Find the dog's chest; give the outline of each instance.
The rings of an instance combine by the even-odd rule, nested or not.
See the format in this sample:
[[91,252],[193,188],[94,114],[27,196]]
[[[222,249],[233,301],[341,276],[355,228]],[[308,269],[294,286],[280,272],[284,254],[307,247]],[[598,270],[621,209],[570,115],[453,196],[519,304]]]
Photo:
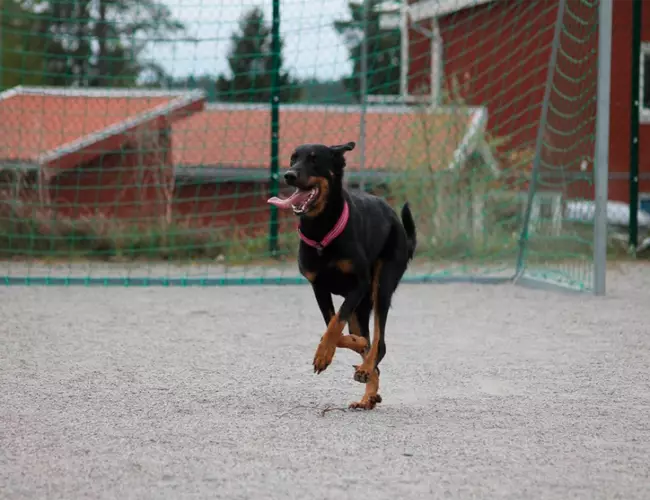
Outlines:
[[331,293],[336,295],[345,296],[356,287],[358,281],[351,261],[346,259],[322,261],[313,267],[318,270],[314,272],[302,272],[308,279],[317,281],[318,285]]
[[357,283],[357,280],[355,275],[351,273],[345,272],[338,268],[329,266],[319,272],[317,278],[324,288],[328,289],[330,293],[342,296],[346,296],[350,291],[354,289]]

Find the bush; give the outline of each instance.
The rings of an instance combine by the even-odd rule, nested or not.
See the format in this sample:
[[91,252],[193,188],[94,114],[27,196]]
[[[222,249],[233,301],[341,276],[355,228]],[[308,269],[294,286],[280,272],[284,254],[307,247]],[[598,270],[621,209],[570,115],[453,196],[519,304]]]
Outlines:
[[[266,228],[223,228],[199,227],[188,217],[167,223],[162,218],[153,218],[146,223],[137,224],[104,216],[100,214],[75,218],[61,215],[52,210],[44,208],[37,202],[30,202],[19,199],[10,190],[0,191],[0,257],[34,257],[60,259],[74,258],[112,260],[215,260],[226,263],[238,263],[261,259],[268,255],[268,237]],[[279,242],[282,248],[293,248],[291,237],[296,236],[292,233],[281,233]],[[281,256],[291,254],[293,250],[285,250]]]

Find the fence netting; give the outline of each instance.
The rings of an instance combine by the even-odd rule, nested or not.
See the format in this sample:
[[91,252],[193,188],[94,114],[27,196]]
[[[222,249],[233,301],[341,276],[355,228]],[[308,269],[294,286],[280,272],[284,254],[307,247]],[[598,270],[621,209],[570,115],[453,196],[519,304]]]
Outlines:
[[295,259],[298,247],[295,215],[274,208],[265,200],[286,190],[280,179],[294,147],[302,143],[358,144],[347,156],[346,181],[349,189],[363,189],[388,199],[397,209],[408,200],[416,221],[420,244],[406,280],[510,279],[517,273],[582,289],[591,289],[593,272],[593,196],[597,70],[598,2],[594,0],[408,1],[284,0],[277,5],[279,24],[274,31],[274,2],[187,0],[3,0],[0,84],[0,274],[7,283],[224,284],[301,281]]

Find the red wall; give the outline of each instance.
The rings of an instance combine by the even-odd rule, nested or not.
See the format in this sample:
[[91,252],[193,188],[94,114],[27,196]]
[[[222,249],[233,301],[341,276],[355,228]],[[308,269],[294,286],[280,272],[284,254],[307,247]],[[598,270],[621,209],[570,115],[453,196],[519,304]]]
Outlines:
[[[463,83],[462,96],[468,104],[487,106],[489,117],[488,129],[493,135],[511,138],[501,151],[534,147],[545,88],[554,25],[557,13],[557,0],[499,0],[488,4],[444,16],[439,21],[443,43],[444,85],[450,89],[453,74]],[[548,165],[544,173],[546,189],[564,189],[568,196],[593,197],[593,167],[597,63],[590,51],[597,49],[597,36],[591,32],[597,19],[597,2],[592,6],[579,2],[569,2],[568,6],[574,16],[591,21],[585,26],[571,21],[571,14],[565,14],[565,24],[561,41],[562,50],[557,62],[545,143],[548,147],[542,152],[543,164]],[[616,0],[614,12],[610,161],[610,199],[627,200],[629,187],[625,174],[629,167],[629,139],[632,2]],[[410,29],[409,91],[430,84],[430,46],[417,31]],[[650,176],[650,125],[641,126],[640,171]],[[650,8],[644,8],[643,39],[650,40]],[[650,191],[650,179],[641,182],[641,191]],[[587,159],[586,181],[580,167],[582,161]]]
[[[52,206],[60,213],[75,218],[97,214],[131,223],[148,223],[153,219],[165,216],[167,206],[161,185],[153,174],[156,169],[142,169],[137,167],[140,161],[136,153],[115,153],[104,157],[95,163],[55,177],[50,188]],[[166,185],[171,191],[171,217],[176,223],[192,227],[231,228],[243,235],[268,234],[270,207],[266,201],[269,196],[267,183],[235,182],[216,183],[212,182],[201,184],[182,184],[175,186]],[[292,212],[281,211],[279,215],[282,231],[295,222]]]
[[[170,213],[174,182],[173,171],[169,161],[169,143],[156,149],[146,145],[126,144],[122,150],[105,154],[72,170],[65,171],[51,179],[49,193],[51,206],[60,213],[72,217],[92,216],[101,214],[109,218],[128,220],[135,223],[146,222],[152,218],[164,217]],[[162,132],[159,139],[166,142],[169,137]],[[144,153],[136,151],[139,147]]]
[[423,29],[425,33],[411,29],[409,32],[409,55],[408,64],[407,83],[409,94],[414,95],[425,95],[430,92],[431,74],[431,42],[430,38],[426,36],[426,32],[431,32],[432,28],[432,23],[428,20],[424,20],[418,23]]
[[[610,181],[609,185],[610,197],[625,201],[629,201],[629,184],[628,177],[630,157],[629,153],[630,143],[630,124],[631,110],[630,105],[631,85],[632,9],[632,1],[615,0],[612,48],[612,81],[610,127]],[[639,159],[639,169],[641,178],[639,192],[650,192],[650,124],[640,126]],[[642,26],[642,41],[650,41],[650,3],[644,0]]]
[[[183,221],[192,226],[217,227],[230,227],[248,235],[267,234],[269,225],[270,206],[266,201],[270,196],[268,190],[268,185],[264,183],[241,182],[212,183],[179,185],[175,189],[173,212],[176,219]],[[296,223],[292,211],[279,211],[282,231]]]

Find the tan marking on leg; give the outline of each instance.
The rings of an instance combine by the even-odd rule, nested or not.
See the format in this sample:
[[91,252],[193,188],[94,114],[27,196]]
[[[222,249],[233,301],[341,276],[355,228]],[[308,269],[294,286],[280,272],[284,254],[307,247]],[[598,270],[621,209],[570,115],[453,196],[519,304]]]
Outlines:
[[345,274],[347,274],[352,273],[354,269],[352,261],[348,259],[342,259],[344,260],[339,260],[334,263],[336,268],[338,269]]
[[379,284],[379,276],[383,265],[382,261],[377,261],[374,267],[373,277],[372,284],[372,291],[371,298],[372,296],[373,305],[375,308],[378,300]]
[[350,335],[342,336],[339,340],[337,347],[350,349],[358,353],[363,357],[368,347],[368,341],[362,334],[360,326],[356,312],[353,312],[349,318],[348,325]]
[[341,336],[346,323],[345,321],[340,321],[338,313],[331,318],[326,331],[319,344],[315,354],[313,363],[315,372],[319,373],[325,370],[331,363],[339,340]]
[[366,349],[368,344],[366,339],[360,336],[354,335],[343,335],[338,339],[337,344],[337,348],[346,348],[354,351],[362,355],[363,355]]
[[379,286],[379,278],[382,266],[382,262],[378,261],[375,265],[373,276],[372,287],[373,312],[374,320],[374,328],[371,347],[364,359],[363,363],[356,368],[354,379],[360,382],[367,382],[371,380],[372,374],[375,370],[375,366],[378,354],[379,342],[381,334],[379,322],[378,300]]
[[354,379],[359,382],[366,383],[370,380],[375,369],[376,360],[378,355],[379,339],[380,337],[379,332],[380,332],[378,315],[376,311],[374,313],[374,329],[372,341],[370,348],[364,358],[362,364],[356,367],[355,372]]
[[312,283],[314,283],[316,279],[317,275],[317,273],[316,272],[306,271],[302,272],[302,273],[305,278]]
[[349,404],[350,408],[371,410],[375,408],[376,404],[381,402],[383,398],[378,394],[379,386],[379,376],[376,369],[374,369],[365,387],[365,391],[364,395],[360,401]]

